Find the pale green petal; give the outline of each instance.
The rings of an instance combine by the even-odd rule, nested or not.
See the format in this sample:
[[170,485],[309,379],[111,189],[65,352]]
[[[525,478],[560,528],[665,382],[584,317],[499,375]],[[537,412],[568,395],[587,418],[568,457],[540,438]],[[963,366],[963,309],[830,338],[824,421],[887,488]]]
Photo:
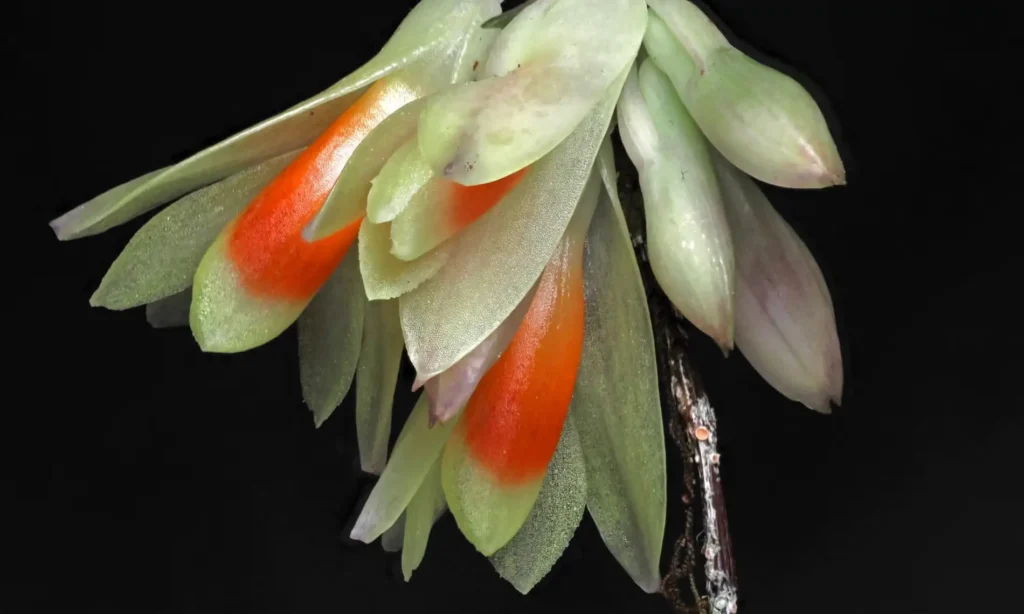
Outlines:
[[147,322],[156,329],[188,326],[191,301],[191,288],[185,290],[147,304],[145,309]]
[[539,277],[562,236],[591,176],[592,166],[608,126],[627,71],[623,71],[600,105],[584,120],[573,134],[533,167],[520,184],[499,203],[456,237],[449,264],[417,289],[401,297],[401,315],[408,353],[420,379],[425,380],[448,369],[490,335],[520,302]]
[[352,539],[370,543],[391,527],[405,510],[427,475],[434,462],[439,456],[450,434],[455,422],[428,427],[428,403],[425,395],[421,395],[406,423],[385,469],[370,495],[350,535]]
[[403,576],[407,582],[411,579],[412,573],[418,568],[424,556],[431,529],[436,521],[446,509],[444,493],[442,486],[440,460],[434,461],[426,477],[409,504],[405,514],[405,537],[403,545],[402,562]]
[[182,291],[190,286],[199,263],[220,232],[299,152],[292,152],[254,166],[219,182],[191,193],[172,204],[151,219],[137,231],[107,272],[90,300],[91,305],[121,310],[146,304]]
[[373,301],[366,303],[365,322],[363,327],[362,348],[356,378],[356,417],[357,435],[362,470],[379,475],[385,467],[391,428],[392,406],[404,344],[400,326],[397,300],[384,301]]
[[395,152],[373,180],[367,199],[367,219],[374,224],[378,224],[391,221],[408,206],[414,195],[434,176],[432,170],[423,159],[414,139],[410,139]]
[[441,46],[450,47],[453,40],[466,38],[467,29],[498,13],[500,6],[496,0],[423,0],[403,21],[388,42],[374,58],[333,86],[298,104],[178,163],[155,171],[116,187],[79,206],[50,223],[59,239],[66,240],[93,235],[123,223],[169,201],[270,158],[306,146],[328,127],[358,96],[367,85]]
[[[665,525],[666,503],[666,476],[664,440],[653,335],[644,288],[616,192],[604,192],[590,228],[585,258],[586,326],[582,359],[571,412],[580,436],[587,472],[588,508],[608,548],[634,581],[648,593],[660,589],[659,564]],[[611,169],[610,148],[605,148],[610,157],[602,156],[607,169]],[[608,170],[602,174],[614,178],[614,171]]]
[[300,376],[304,398],[313,413],[316,426],[320,426],[344,399],[350,388],[360,357],[360,350],[364,326],[365,299],[362,293],[355,250],[350,248],[342,262],[298,319],[298,333]]
[[439,246],[430,252],[415,260],[409,261],[400,260],[391,253],[390,223],[374,224],[364,220],[360,227],[358,242],[360,266],[366,295],[371,301],[397,298],[415,289],[438,272],[447,261],[452,250],[452,245],[446,243]]
[[648,14],[643,0],[605,0],[599,4],[588,0],[542,0],[522,10],[497,37],[487,61],[486,79],[450,88],[430,98],[419,122],[418,141],[424,157],[436,173],[466,186],[495,181],[539,160],[564,140],[600,101],[640,48]]
[[[630,150],[631,159],[636,157],[647,222],[647,246],[651,267],[660,287],[684,316],[700,330],[714,339],[726,353],[734,346],[735,261],[732,239],[708,143],[680,100],[667,76],[649,58],[640,66],[639,77],[628,79],[619,108],[624,111],[629,106],[643,106],[619,123],[621,134],[643,133],[642,123],[652,124],[658,135],[652,159]],[[625,96],[631,90],[640,90],[641,96]],[[643,137],[623,139],[636,144]],[[633,121],[645,115],[646,122]]]
[[644,46],[661,69],[667,73],[694,120],[717,150],[743,171],[765,182],[788,188],[822,188],[845,183],[845,169],[826,121],[816,101],[798,81],[778,70],[754,59],[728,42],[712,21],[694,4],[685,0],[660,0],[651,2],[652,9]]
[[395,523],[388,530],[384,532],[381,538],[382,549],[393,554],[402,550],[405,538],[405,527],[406,515],[404,512]]
[[564,552],[582,519],[587,499],[587,479],[580,440],[571,415],[567,418],[558,447],[550,464],[539,495],[526,521],[512,540],[492,556],[490,560],[499,574],[523,594],[527,594],[551,569]]

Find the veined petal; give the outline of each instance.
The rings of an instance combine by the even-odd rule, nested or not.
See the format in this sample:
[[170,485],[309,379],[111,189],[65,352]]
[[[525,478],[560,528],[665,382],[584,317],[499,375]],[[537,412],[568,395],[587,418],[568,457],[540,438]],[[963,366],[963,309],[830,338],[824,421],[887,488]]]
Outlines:
[[497,572],[521,593],[526,595],[549,572],[565,550],[583,517],[587,499],[587,478],[580,441],[571,413],[567,419],[557,448],[549,466],[539,495],[524,524],[512,539],[490,558]]
[[[490,335],[510,314],[536,282],[559,242],[578,203],[596,200],[599,185],[589,181],[590,189],[584,197],[594,160],[608,127],[626,72],[618,80],[606,97],[568,139],[531,168],[520,184],[501,202],[457,236],[449,263],[423,285],[401,298],[401,313],[408,354],[421,379],[426,380],[448,369]],[[476,301],[467,301],[465,297],[477,297]]]
[[636,53],[642,41],[648,13],[643,0],[605,0],[599,3],[586,0],[541,0],[523,9],[499,34],[487,62],[486,79],[449,88],[430,99],[420,118],[418,141],[422,154],[437,174],[466,186],[492,182],[538,161],[563,141],[600,102]]
[[745,172],[767,183],[790,188],[821,188],[845,183],[845,170],[825,119],[815,100],[799,82],[779,71],[755,60],[729,43],[709,18],[688,0],[651,0],[650,23],[643,43],[654,61],[667,73],[690,113],[710,142],[729,160]]
[[[534,287],[499,327],[479,345],[449,369],[426,381],[425,390],[430,402],[430,416],[432,421],[446,422],[458,415],[475,390],[480,380],[507,348],[518,330],[531,305],[536,288]],[[413,388],[423,385],[418,379]]]
[[422,561],[432,527],[446,509],[446,505],[441,480],[441,467],[439,458],[432,463],[428,473],[410,502],[405,513],[406,528],[401,561],[404,579],[407,583]]
[[107,272],[90,300],[91,305],[121,310],[152,302],[190,288],[195,273],[203,256],[225,225],[229,223],[273,177],[295,158],[298,152],[292,152],[254,166],[219,182],[191,193],[172,204],[151,219],[137,231]]
[[[646,213],[648,251],[652,270],[661,288],[687,319],[712,338],[727,352],[734,344],[733,316],[735,263],[729,227],[707,142],[679,99],[669,79],[648,59],[641,66],[638,78],[634,76],[627,81],[620,104],[620,126],[628,151],[637,164]],[[658,139],[648,137],[654,131]]]
[[455,427],[442,455],[442,480],[447,502],[462,532],[480,552],[489,557],[508,542],[523,525],[541,489],[543,479],[560,438],[573,393],[583,343],[584,305],[582,270],[583,243],[590,213],[570,228],[543,273],[529,310],[508,348],[481,380]]
[[455,235],[486,213],[514,190],[528,171],[528,167],[490,183],[471,186],[466,186],[438,177],[432,179],[418,191],[410,204],[394,221],[391,228],[391,251],[397,257],[404,260],[413,260]]
[[586,295],[586,326],[581,364],[571,412],[580,437],[587,474],[587,506],[607,547],[635,582],[648,593],[660,590],[659,564],[664,536],[667,495],[664,438],[653,335],[645,291],[617,194],[611,145],[607,143],[600,158],[607,189],[602,193],[587,240],[584,267]]
[[830,413],[830,402],[841,403],[843,385],[842,359],[831,297],[822,273],[810,251],[796,233],[774,209],[763,193],[751,179],[720,156],[715,156],[716,163],[736,243],[738,276],[736,326],[737,346],[759,374],[783,395],[819,412]]
[[364,221],[359,233],[359,245],[360,265],[366,295],[371,300],[393,299],[412,291],[439,271],[450,257],[452,246],[447,244],[440,245],[430,252],[415,260],[409,261],[400,260],[390,253],[390,231],[391,223],[375,224]]
[[[356,389],[356,417],[357,435],[362,469],[368,473],[381,474],[386,464],[391,425],[392,406],[404,344],[400,326],[397,300],[384,301],[371,301],[366,304],[366,315],[362,333],[362,348],[357,372]],[[358,293],[359,286],[355,285],[352,292]]]
[[453,40],[466,37],[466,31],[501,11],[498,0],[424,0],[412,10],[378,54],[357,70],[323,92],[192,156],[182,162],[157,170],[113,188],[52,221],[51,226],[60,240],[67,240],[93,235],[123,223],[169,201],[270,158],[301,148],[316,139],[361,93],[369,84],[403,67],[438,47],[451,45]]
[[182,291],[147,304],[145,309],[147,322],[156,329],[188,326],[191,301],[191,288]]
[[454,424],[428,426],[427,399],[422,394],[405,424],[385,469],[370,495],[350,535],[352,539],[370,543],[396,522],[420,487],[448,439]]
[[305,402],[313,413],[315,425],[319,427],[341,403],[349,391],[360,357],[360,348],[364,327],[365,300],[362,296],[357,257],[354,249],[350,249],[346,257],[298,320],[298,347],[301,385]]

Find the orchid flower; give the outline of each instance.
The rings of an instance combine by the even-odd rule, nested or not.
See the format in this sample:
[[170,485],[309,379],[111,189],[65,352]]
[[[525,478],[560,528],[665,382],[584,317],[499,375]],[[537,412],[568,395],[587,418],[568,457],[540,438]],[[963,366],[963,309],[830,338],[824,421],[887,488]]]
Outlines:
[[[352,531],[352,538],[400,552],[407,581],[424,558],[431,526],[449,509],[463,534],[516,589],[526,594],[552,569],[588,510],[612,555],[643,591],[660,591],[667,488],[658,359],[644,281],[618,193],[612,134],[616,128],[641,179],[650,267],[658,284],[680,313],[727,352],[736,345],[770,384],[788,397],[823,412],[842,395],[842,367],[830,296],[812,254],[766,200],[751,177],[781,186],[807,188],[843,183],[841,162],[815,103],[800,87],[736,50],[701,11],[685,0],[535,0],[503,16],[498,0],[421,0],[374,58],[323,92],[181,162],[117,186],[51,222],[62,241],[93,235],[166,205],[136,232],[90,299],[93,305],[119,310],[143,306],[153,327],[189,326],[202,351],[238,353],[266,344],[297,322],[302,393],[319,427],[355,386],[357,432],[362,469],[380,476]],[[391,408],[404,353],[416,371],[415,390],[424,389],[390,454]]]

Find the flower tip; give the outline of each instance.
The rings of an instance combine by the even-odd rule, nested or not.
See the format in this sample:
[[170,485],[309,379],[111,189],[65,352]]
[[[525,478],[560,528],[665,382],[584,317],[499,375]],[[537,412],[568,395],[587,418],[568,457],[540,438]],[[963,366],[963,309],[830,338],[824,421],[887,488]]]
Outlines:
[[76,208],[48,222],[48,224],[59,241],[66,241],[78,238],[78,234],[73,229],[75,226],[74,222],[78,216],[79,210]]

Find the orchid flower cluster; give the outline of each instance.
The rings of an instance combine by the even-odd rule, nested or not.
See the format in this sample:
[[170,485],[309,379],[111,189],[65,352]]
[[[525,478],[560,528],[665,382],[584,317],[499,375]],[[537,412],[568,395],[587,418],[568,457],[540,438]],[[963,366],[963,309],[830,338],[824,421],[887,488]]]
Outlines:
[[[810,190],[844,183],[844,170],[825,120],[811,96],[796,81],[740,52],[700,9],[686,0],[537,0],[503,16],[499,0],[421,0],[375,57],[327,90],[184,160],[111,189],[51,222],[61,241],[97,234],[166,204],[138,230],[105,275],[90,303],[117,311],[144,305],[153,326],[189,326],[203,352],[237,353],[264,345],[297,322],[301,384],[316,425],[323,424],[354,386],[359,452],[363,469],[380,476],[350,535],[399,551],[406,580],[422,562],[432,525],[449,509],[463,534],[515,588],[526,594],[552,568],[588,509],[613,557],[644,591],[658,592],[666,509],[665,448],[653,332],[644,286],[618,195],[611,137],[616,128],[641,181],[650,265],[658,284],[683,316],[727,351],[737,346],[768,383],[789,398],[825,413],[842,395],[842,369],[831,298],[814,258],[753,181]],[[424,391],[389,452],[392,401],[404,353],[416,370],[415,389]]]

